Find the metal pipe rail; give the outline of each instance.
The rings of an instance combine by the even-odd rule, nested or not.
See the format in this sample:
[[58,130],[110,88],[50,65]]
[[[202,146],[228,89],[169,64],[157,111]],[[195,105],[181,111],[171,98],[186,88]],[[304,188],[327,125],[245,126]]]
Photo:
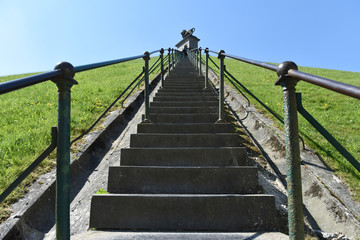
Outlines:
[[[31,76],[17,79],[5,82],[0,84],[0,95],[6,93],[26,87],[40,83],[60,77],[64,76],[64,69],[58,69],[44,73],[38,74]],[[73,67],[73,72],[76,73],[103,67],[112,65],[137,59],[142,58],[146,55],[144,54],[140,55],[131,57],[108,61],[101,62],[90,64]],[[149,53],[150,55],[161,51],[157,50]],[[69,71],[70,69],[65,70]]]
[[[145,66],[143,70],[145,74],[144,78],[145,82],[145,119],[149,121],[149,63],[150,55],[159,52],[162,54],[164,50],[161,49],[150,52],[146,52],[141,55],[114,60],[84,65],[75,67],[71,64],[67,62],[58,63],[52,71],[31,76],[0,83],[0,95],[23,88],[50,80],[52,80],[58,86],[58,121],[56,147],[57,147],[56,178],[56,239],[70,239],[70,145],[70,122],[71,86],[78,83],[74,79],[75,73],[103,67],[136,59],[143,58]],[[53,139],[51,146],[15,181],[1,197],[5,198],[17,184],[25,178],[29,171],[31,171],[52,151],[55,146],[55,140]],[[162,69],[161,74],[164,75],[164,70]],[[126,90],[131,87],[129,85]],[[162,56],[160,61],[163,61]],[[154,71],[157,67],[151,70]],[[124,95],[125,90],[121,95]],[[132,84],[136,81],[135,79]]]
[[[287,75],[296,79],[305,81],[312,84],[343,94],[355,98],[360,99],[360,87],[344,83],[330,79],[326,78],[299,71],[296,64],[292,62],[284,62],[278,66],[271,64],[254,60],[249,59],[236,56],[228,54],[222,53],[221,55],[244,62],[274,71],[283,76]],[[215,52],[210,50],[208,51]]]
[[[288,204],[289,235],[290,239],[304,239],[304,230],[303,207],[302,195],[301,176],[300,160],[299,137],[296,94],[295,87],[298,81],[302,80],[315,85],[355,98],[360,99],[360,87],[355,86],[314,75],[298,71],[297,65],[293,62],[286,61],[277,66],[272,64],[227,54],[222,50],[218,52],[205,48],[206,58],[206,69],[208,68],[208,52],[216,54],[220,61],[219,68],[219,77],[220,81],[219,96],[223,95],[223,84],[225,71],[224,66],[224,58],[227,57],[273,71],[277,73],[278,79],[274,85],[281,85],[283,89],[284,107],[285,140],[286,148],[286,156]],[[223,98],[219,97],[219,104],[222,104]],[[223,113],[219,111],[219,120]],[[358,170],[359,164],[354,165]],[[206,70],[206,79],[208,74]]]

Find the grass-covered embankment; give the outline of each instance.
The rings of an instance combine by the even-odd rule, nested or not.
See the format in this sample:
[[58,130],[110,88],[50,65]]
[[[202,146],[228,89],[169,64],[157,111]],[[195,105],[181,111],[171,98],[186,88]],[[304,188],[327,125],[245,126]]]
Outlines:
[[[304,108],[338,140],[359,162],[360,160],[360,102],[359,100],[301,81],[296,86],[297,91],[302,93],[302,100]],[[226,69],[233,75],[254,94],[279,116],[283,117],[283,104],[282,87],[273,85],[278,80],[275,72],[230,59],[225,59]],[[300,134],[304,139],[307,145],[317,152],[334,171],[340,177],[350,186],[356,200],[360,202],[360,175],[334,147],[314,128],[299,114],[299,126]],[[299,70],[305,72],[356,86],[360,86],[360,73],[304,67],[299,67]],[[268,117],[274,120],[274,122],[280,129],[284,126],[270,114],[259,104],[255,100],[245,93],[256,107]],[[214,58],[213,59],[218,65],[218,59]],[[227,82],[230,87],[231,83]]]
[[[30,165],[51,142],[51,127],[57,125],[57,87],[53,82],[49,81],[43,83],[5,94],[0,96],[0,194],[6,189],[26,167]],[[139,59],[132,61],[123,63],[79,73],[74,76],[79,85],[74,85],[71,90],[71,139],[73,139],[87,129],[119,95],[134,79],[141,71],[144,64],[144,59]],[[51,157],[44,161],[27,179],[23,184],[14,191],[0,206],[0,221],[8,216],[9,212],[7,209],[10,203],[14,202],[26,192],[26,187],[41,174],[51,170],[55,164],[55,154],[53,153]],[[0,82],[3,82],[27,76],[33,74],[25,74],[21,75],[0,77]],[[150,61],[150,66],[156,61],[158,57],[152,57]],[[155,75],[155,71],[150,77],[151,80]],[[122,107],[118,104],[114,108]]]

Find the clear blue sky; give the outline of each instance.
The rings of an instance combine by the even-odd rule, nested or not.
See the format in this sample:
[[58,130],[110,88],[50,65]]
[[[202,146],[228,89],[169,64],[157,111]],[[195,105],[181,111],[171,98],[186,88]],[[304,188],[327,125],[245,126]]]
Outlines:
[[360,0],[300,0],[296,1],[286,0],[275,1],[265,0],[186,0],[180,1],[162,0],[0,0],[0,75],[4,75],[51,70],[58,61],[69,61],[75,66],[136,55],[161,48],[175,47],[176,43],[181,40],[180,32],[184,29],[196,28],[194,35],[201,39],[199,45],[216,51],[222,49],[231,54],[262,61],[277,62],[288,60],[296,61],[297,65],[360,72]]

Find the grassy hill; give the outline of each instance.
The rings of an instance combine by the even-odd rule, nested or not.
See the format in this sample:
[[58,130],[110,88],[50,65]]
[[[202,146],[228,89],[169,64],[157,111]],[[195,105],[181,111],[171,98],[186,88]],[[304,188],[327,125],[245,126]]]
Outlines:
[[[304,108],[338,140],[359,162],[360,160],[360,101],[356,99],[301,81],[296,86],[297,92],[302,92],[302,100]],[[275,72],[244,63],[231,59],[225,59],[226,69],[233,75],[255,95],[279,116],[283,117],[283,102],[282,87],[274,85],[277,77]],[[346,159],[319,134],[299,113],[299,126],[300,134],[308,145],[323,158],[327,165],[331,167],[335,172],[335,174],[345,181],[352,191],[356,200],[360,202],[360,175],[354,167],[348,163]],[[305,67],[299,67],[299,70],[305,72],[356,86],[360,86],[360,73]],[[270,114],[267,113],[266,109],[248,95],[246,94],[250,99],[251,103],[255,105],[259,111],[263,113],[274,121],[281,130],[284,126]],[[218,65],[218,59],[213,59]],[[228,81],[227,85],[232,85]],[[213,63],[209,66],[213,67]]]
[[[1,95],[0,96],[0,192],[4,191],[26,167],[30,165],[51,142],[51,126],[57,126],[57,87],[53,82],[48,81],[43,83],[16,91]],[[72,87],[71,110],[71,139],[75,138],[88,128],[119,95],[134,79],[141,71],[144,64],[144,59],[140,59],[79,73],[74,76],[79,84]],[[30,177],[7,198],[5,202],[0,205],[0,223],[9,213],[7,207],[26,192],[26,187],[41,174],[49,171],[55,166],[55,152],[51,157],[43,162]],[[27,76],[34,74],[23,74],[19,75],[0,77],[0,82],[3,82]],[[150,66],[157,60],[157,56],[150,59]],[[118,104],[114,108],[122,107]]]

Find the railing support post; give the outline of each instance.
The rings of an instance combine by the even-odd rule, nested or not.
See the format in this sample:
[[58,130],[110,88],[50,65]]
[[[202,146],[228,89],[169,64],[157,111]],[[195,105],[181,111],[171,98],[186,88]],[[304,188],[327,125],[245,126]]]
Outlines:
[[170,75],[171,65],[171,53],[170,55],[171,51],[171,48],[168,48],[168,57],[169,55],[168,64],[168,75]]
[[224,62],[225,56],[221,54],[225,53],[225,51],[224,50],[220,50],[218,54],[218,57],[220,61],[219,68],[219,117],[218,122],[222,122],[225,121],[224,104]]
[[150,93],[149,88],[149,64],[150,56],[149,52],[145,51],[144,54],[145,56],[143,57],[144,61],[144,65],[145,83],[145,117],[144,122],[150,122],[150,110],[149,97]]
[[71,97],[71,86],[78,83],[73,78],[75,74],[74,68],[70,63],[62,62],[56,65],[54,69],[57,70],[61,70],[64,72],[64,76],[53,80],[57,84],[58,90],[58,126],[57,149],[56,181],[56,239],[70,239],[70,119]]
[[174,49],[172,49],[172,69],[174,69],[175,60],[174,57]]
[[207,89],[208,77],[208,62],[209,54],[209,50],[207,47],[205,50],[206,55],[205,62],[205,79],[204,88]]
[[200,46],[199,51],[199,76],[203,75],[202,74],[202,71],[201,66],[202,68],[201,57],[201,53],[202,49]]
[[195,65],[197,71],[198,69],[198,49],[196,49],[195,52]]
[[299,140],[297,111],[296,92],[295,87],[298,80],[287,75],[288,71],[291,69],[297,70],[298,69],[296,64],[292,62],[284,62],[279,65],[277,72],[279,78],[275,85],[281,85],[283,89],[284,107],[285,142],[286,146],[287,189],[288,193],[288,212],[289,234],[289,238],[292,240],[304,239],[304,226],[303,211],[302,188],[301,176],[300,153]]
[[164,67],[163,58],[164,50],[162,47],[160,51],[161,65],[161,86],[163,89],[164,85]]

